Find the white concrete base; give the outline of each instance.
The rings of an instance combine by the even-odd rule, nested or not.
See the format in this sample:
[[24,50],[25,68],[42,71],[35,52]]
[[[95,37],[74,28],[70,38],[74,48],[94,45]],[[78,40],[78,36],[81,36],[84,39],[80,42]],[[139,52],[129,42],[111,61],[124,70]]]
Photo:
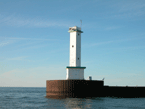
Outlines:
[[66,73],[66,77],[67,81],[69,79],[76,79],[83,80],[84,78],[84,69],[76,68],[66,68],[67,74]]

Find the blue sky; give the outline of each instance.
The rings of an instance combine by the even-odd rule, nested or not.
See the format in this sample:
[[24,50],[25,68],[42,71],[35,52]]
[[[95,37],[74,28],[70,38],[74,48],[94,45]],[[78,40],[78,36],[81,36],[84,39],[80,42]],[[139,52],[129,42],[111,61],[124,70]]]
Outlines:
[[81,53],[82,59],[82,66],[86,66],[85,73],[85,78],[91,75],[93,80],[102,80],[105,76],[104,84],[112,86],[114,85],[121,86],[145,86],[145,0],[72,0],[25,0],[0,0],[0,86],[23,87],[46,87],[46,80],[51,80],[66,79],[66,66],[69,66],[69,35],[68,31],[69,27],[80,26],[80,20],[82,20],[82,40],[82,49]]

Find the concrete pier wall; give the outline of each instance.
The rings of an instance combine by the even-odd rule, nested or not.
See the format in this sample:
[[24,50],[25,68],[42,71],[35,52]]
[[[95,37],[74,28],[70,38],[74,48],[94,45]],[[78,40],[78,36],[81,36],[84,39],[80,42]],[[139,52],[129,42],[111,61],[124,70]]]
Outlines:
[[111,97],[134,98],[145,98],[145,87],[129,86],[128,87],[124,86],[104,86],[104,81],[100,81],[92,80],[93,81],[87,80],[47,80],[46,83],[46,97],[59,98],[64,98],[69,97],[76,98],[99,97]]
[[59,97],[86,97],[93,96],[90,94],[98,93],[99,95],[100,91],[100,88],[102,88],[104,84],[104,81],[100,81],[92,80],[93,81],[87,80],[47,80],[46,83],[46,97],[58,96]]

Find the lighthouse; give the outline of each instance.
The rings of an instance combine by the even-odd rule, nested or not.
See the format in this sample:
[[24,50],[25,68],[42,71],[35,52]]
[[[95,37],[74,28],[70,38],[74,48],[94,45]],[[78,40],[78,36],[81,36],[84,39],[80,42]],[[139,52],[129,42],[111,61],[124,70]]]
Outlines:
[[104,90],[108,90],[107,87],[103,87],[104,85],[104,81],[92,80],[91,76],[90,78],[89,76],[90,80],[85,80],[84,77],[84,69],[87,67],[82,67],[81,64],[81,33],[84,33],[82,32],[80,27],[74,26],[75,27],[70,27],[68,32],[70,33],[70,53],[69,62],[69,66],[66,67],[66,80],[47,80],[46,83],[46,97],[55,98],[71,97],[75,98],[94,97],[98,97],[102,96],[102,92],[104,92]]
[[81,33],[83,33],[83,31],[81,31],[81,28],[76,26],[72,27],[69,27],[69,31],[68,31],[70,34],[70,55],[69,62],[69,66],[66,67],[66,79],[69,80],[75,80],[73,79],[77,80],[76,79],[80,80],[84,80],[84,69],[87,67],[81,67]]

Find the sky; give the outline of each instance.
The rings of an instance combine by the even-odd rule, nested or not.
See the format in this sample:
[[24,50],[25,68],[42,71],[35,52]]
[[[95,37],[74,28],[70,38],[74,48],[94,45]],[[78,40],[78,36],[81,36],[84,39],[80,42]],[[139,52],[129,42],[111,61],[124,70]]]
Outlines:
[[81,35],[81,65],[86,67],[84,74],[85,80],[91,75],[93,80],[102,80],[104,77],[104,85],[115,86],[145,86],[145,0],[72,0],[74,1],[68,0],[0,0],[0,87],[46,87],[46,80],[66,80],[66,66],[69,66],[69,49],[70,39],[69,27],[77,26],[80,27],[80,20],[82,20],[82,29],[83,33]]

